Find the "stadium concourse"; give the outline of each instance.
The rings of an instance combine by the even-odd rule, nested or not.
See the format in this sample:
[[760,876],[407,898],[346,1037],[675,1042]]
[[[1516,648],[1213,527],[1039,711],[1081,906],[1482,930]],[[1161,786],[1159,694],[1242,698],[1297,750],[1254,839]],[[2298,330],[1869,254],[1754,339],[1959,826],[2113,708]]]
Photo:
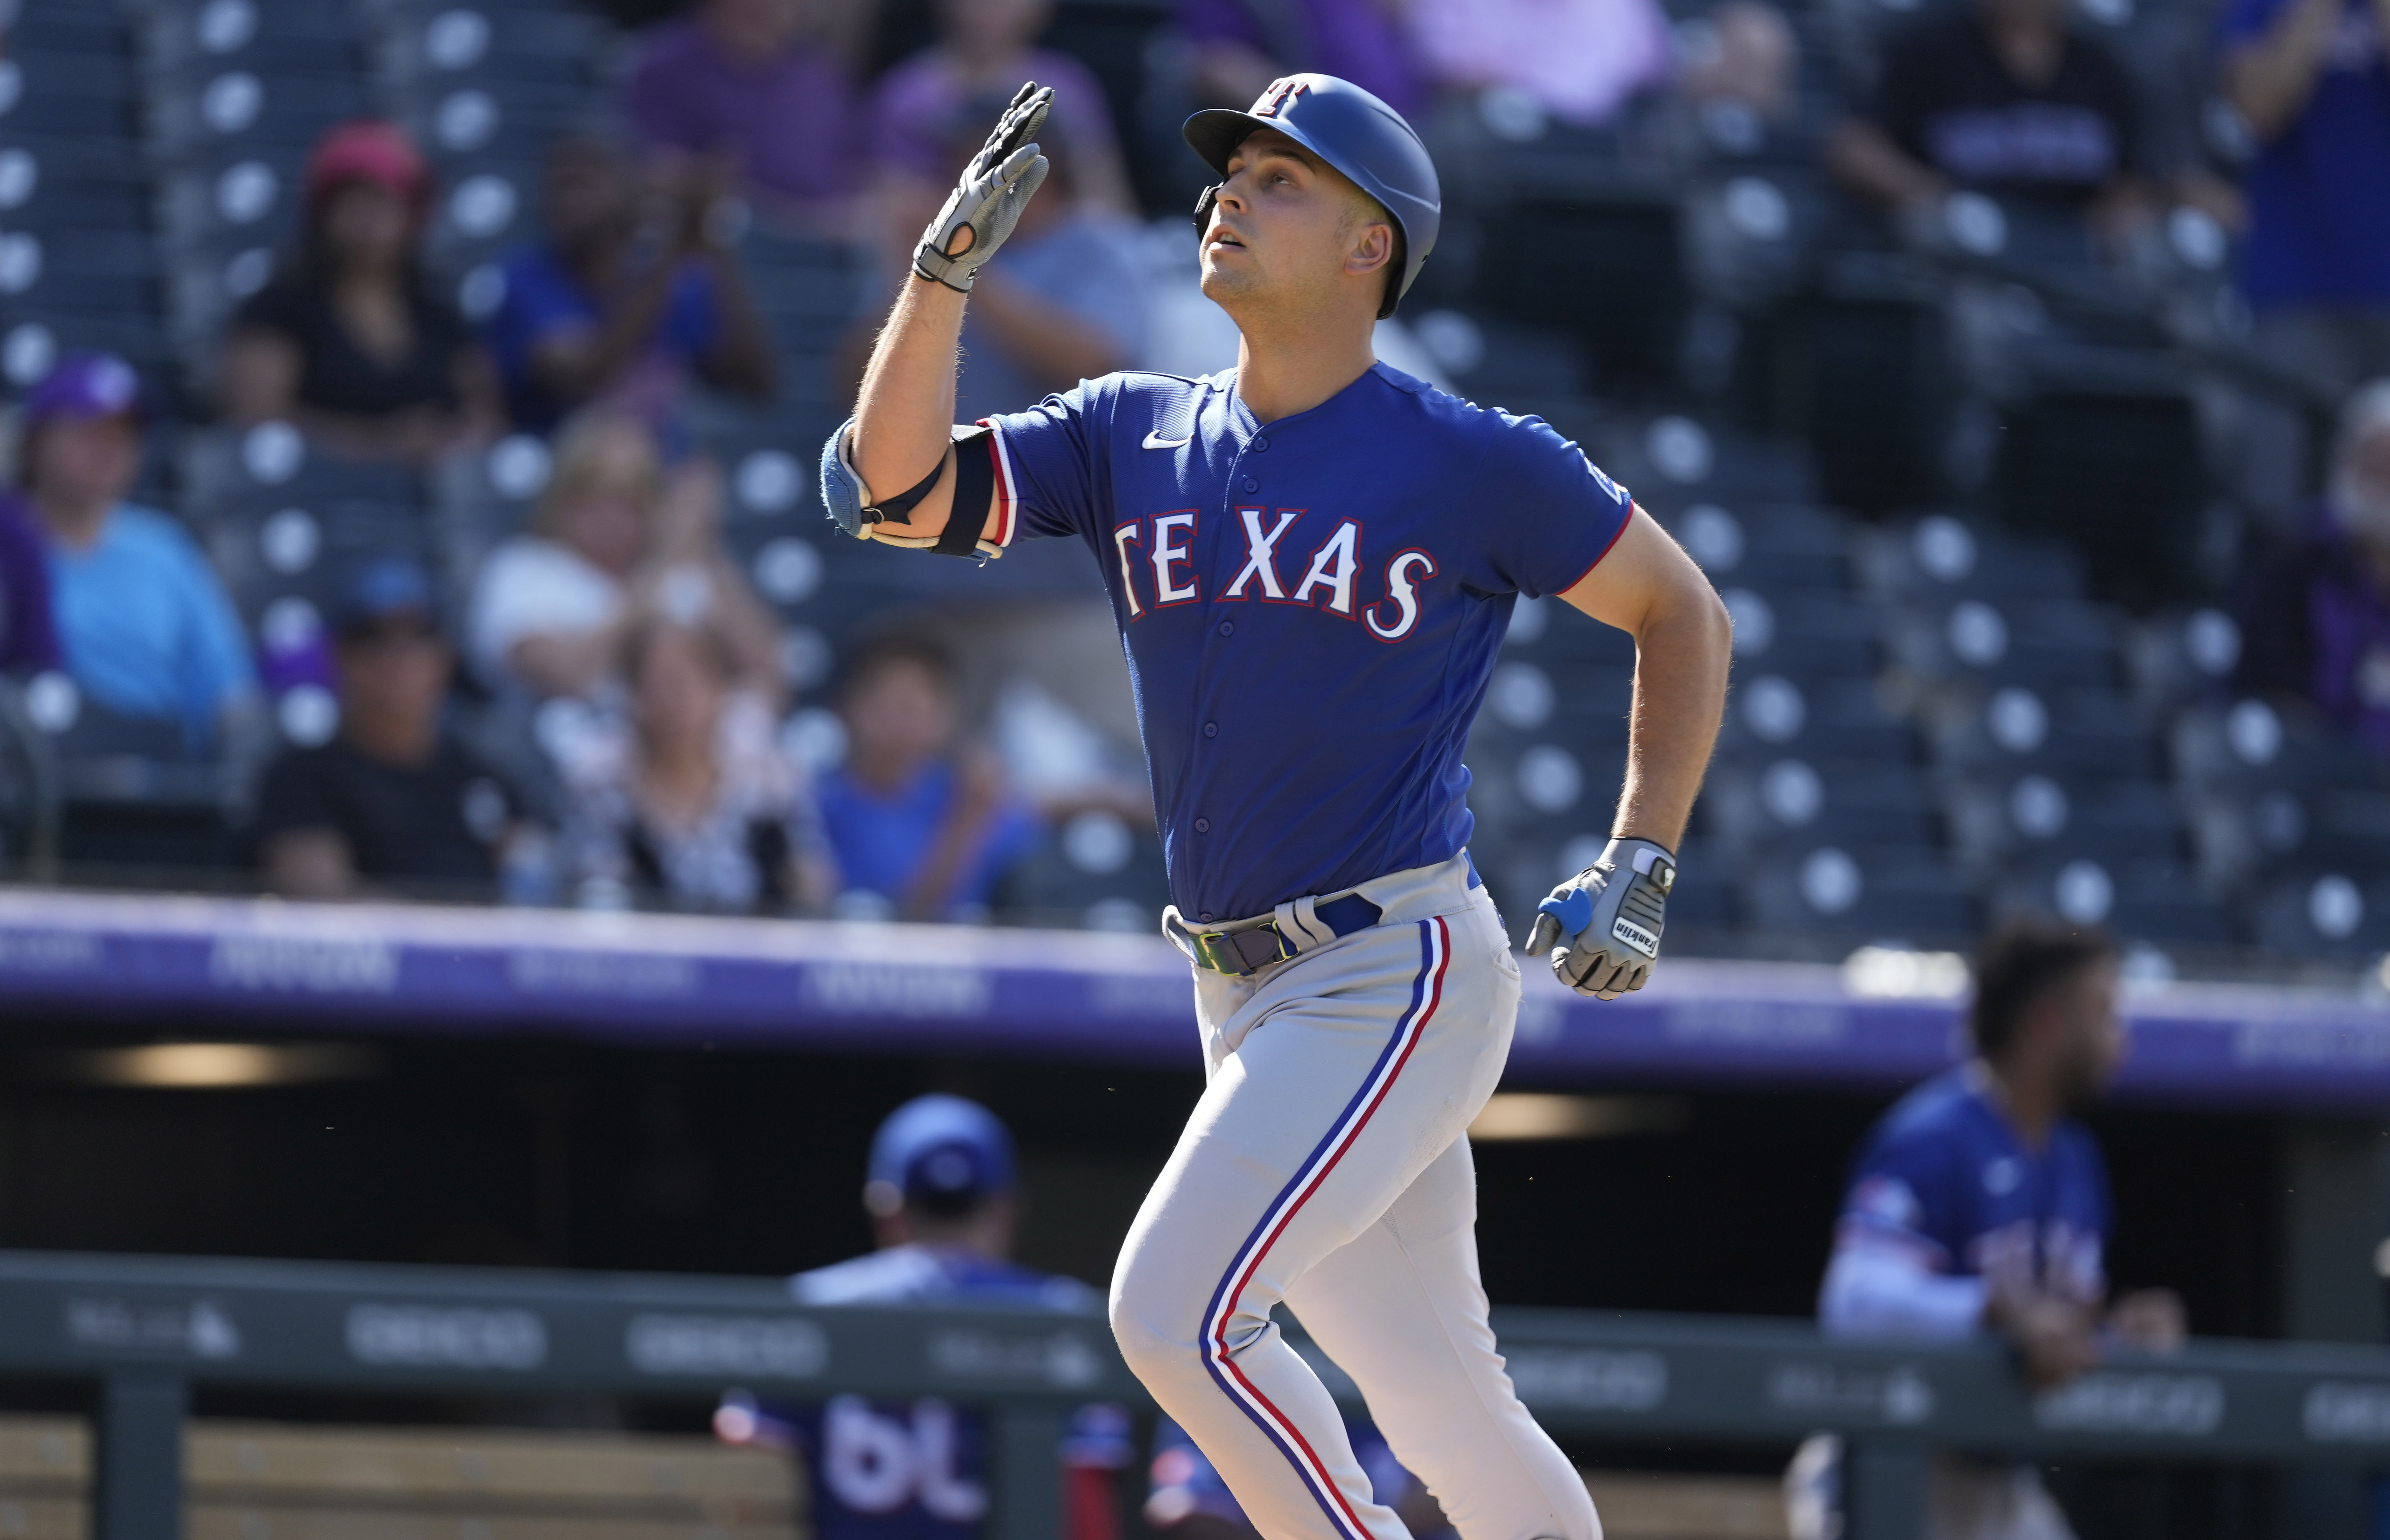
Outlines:
[[[0,1244],[11,1248],[785,1275],[863,1250],[862,1146],[883,1112],[928,1088],[976,1095],[1022,1139],[1024,1262],[1099,1282],[1199,1083],[1183,966],[1155,933],[1167,891],[1119,648],[1095,564],[1065,541],[1024,543],[982,571],[843,540],[823,516],[812,472],[923,218],[1022,77],[1057,85],[1053,178],[972,302],[962,416],[1003,409],[1116,366],[1204,374],[1235,363],[1235,333],[1199,292],[1185,212],[1204,177],[1176,125],[1298,68],[1349,71],[1419,122],[1445,179],[1444,236],[1378,351],[1432,384],[1555,424],[1685,545],[1734,618],[1734,686],[1649,993],[1597,1007],[1532,974],[1510,1078],[1477,1129],[1485,1282],[1499,1304],[1812,1315],[1853,1149],[1893,1095],[1960,1059],[1966,953],[2000,918],[2037,912],[2117,935],[2136,1052],[2094,1123],[2114,1172],[2111,1278],[2178,1290],[2196,1334],[2378,1342],[2390,1026],[2390,230],[2353,229],[2349,272],[2304,266],[2297,240],[2390,206],[2381,26],[2317,0],[2085,0],[2064,24],[2064,88],[2019,85],[1961,21],[2055,48],[2062,8],[2016,0],[0,0],[0,393],[10,407],[0,568]],[[1625,746],[1633,645],[1553,600],[1520,601],[1468,749],[1476,863],[1513,929],[1605,842]],[[2084,1540],[2365,1534],[2355,1481],[2089,1465],[2055,1481]],[[1588,1467],[1744,1481],[1709,1507],[1604,1496],[1615,1538],[1779,1534],[1786,1443],[1570,1445]],[[493,1406],[211,1391],[203,1416],[699,1431],[689,1408],[550,1400]],[[0,1426],[0,1534],[73,1525],[71,1427]],[[733,1495],[786,1534],[803,1494],[683,1441],[633,1451]],[[1996,119],[2053,93],[2095,164],[2003,166]],[[239,1423],[196,1435],[195,1515],[243,1503]],[[592,1486],[525,1496],[587,1522]],[[0,1401],[35,1419],[71,1409],[13,1384]],[[657,1524],[705,1521],[651,1493]]]

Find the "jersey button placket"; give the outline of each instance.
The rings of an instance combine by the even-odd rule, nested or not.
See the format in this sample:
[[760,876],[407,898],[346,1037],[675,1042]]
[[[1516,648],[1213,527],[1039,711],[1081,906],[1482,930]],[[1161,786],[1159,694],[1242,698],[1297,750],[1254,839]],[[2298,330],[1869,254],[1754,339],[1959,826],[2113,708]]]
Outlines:
[[1201,834],[1209,833],[1211,827],[1209,818],[1198,817],[1194,822],[1194,828],[1197,833]]

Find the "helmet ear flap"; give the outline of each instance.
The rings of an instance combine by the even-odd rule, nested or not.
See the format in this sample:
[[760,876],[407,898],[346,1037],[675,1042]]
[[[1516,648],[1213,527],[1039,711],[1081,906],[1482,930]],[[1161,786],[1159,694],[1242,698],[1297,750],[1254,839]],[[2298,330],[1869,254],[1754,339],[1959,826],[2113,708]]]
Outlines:
[[1211,217],[1217,202],[1222,185],[1215,184],[1202,190],[1193,212],[1193,219],[1199,241],[1207,234]]

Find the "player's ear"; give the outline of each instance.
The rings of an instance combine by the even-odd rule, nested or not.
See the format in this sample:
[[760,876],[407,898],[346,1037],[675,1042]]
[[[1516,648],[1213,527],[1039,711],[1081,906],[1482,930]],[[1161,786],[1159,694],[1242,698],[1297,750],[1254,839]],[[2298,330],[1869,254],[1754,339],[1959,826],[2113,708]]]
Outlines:
[[1348,245],[1345,271],[1354,276],[1363,276],[1381,271],[1393,261],[1396,248],[1395,235],[1391,225],[1382,221],[1364,221],[1356,225]]

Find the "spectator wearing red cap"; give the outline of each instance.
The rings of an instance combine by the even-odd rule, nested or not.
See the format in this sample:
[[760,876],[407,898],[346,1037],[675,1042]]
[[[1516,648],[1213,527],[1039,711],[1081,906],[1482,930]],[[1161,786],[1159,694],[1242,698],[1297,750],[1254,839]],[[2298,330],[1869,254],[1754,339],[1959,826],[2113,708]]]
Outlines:
[[110,355],[77,352],[62,359],[24,402],[17,465],[22,491],[45,541],[58,634],[70,674],[87,696],[122,715],[178,720],[194,749],[212,744],[220,722],[252,699],[256,678],[243,630],[221,584],[191,536],[169,515],[125,502],[142,458],[140,382],[129,364]]
[[328,449],[366,457],[425,461],[485,431],[497,417],[495,381],[464,318],[424,281],[416,250],[431,188],[430,170],[408,138],[392,124],[366,119],[335,127],[317,144],[307,167],[304,234],[276,278],[239,308],[226,340],[220,384],[225,415],[238,422],[289,420]]

